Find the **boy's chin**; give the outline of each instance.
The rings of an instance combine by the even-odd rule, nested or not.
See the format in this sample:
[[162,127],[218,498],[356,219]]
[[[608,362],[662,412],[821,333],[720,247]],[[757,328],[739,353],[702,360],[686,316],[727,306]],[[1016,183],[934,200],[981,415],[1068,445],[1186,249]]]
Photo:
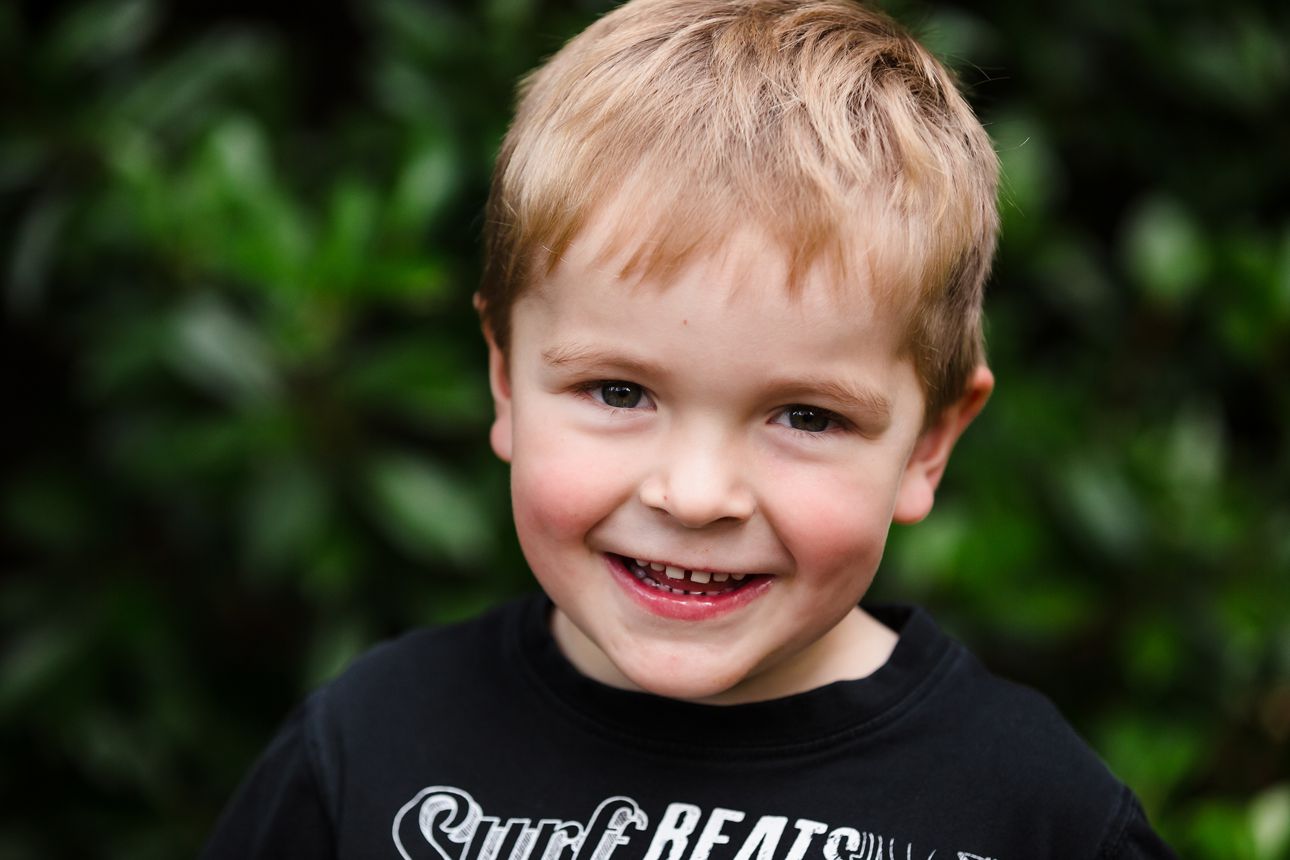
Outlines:
[[713,660],[695,659],[693,655],[683,655],[670,660],[662,660],[646,665],[626,665],[615,661],[618,670],[630,685],[644,692],[667,698],[706,704],[732,704],[768,697],[756,695],[757,679],[749,676],[755,667],[731,666],[728,655],[717,656]]
[[647,693],[671,699],[701,703],[722,701],[731,691],[733,686],[719,681],[715,681],[710,677],[697,677],[691,678],[669,675],[663,678],[655,677],[640,677],[632,679],[635,686]]
[[651,694],[667,698],[707,704],[732,704],[776,697],[790,691],[776,690],[777,666],[767,667],[764,661],[746,652],[742,659],[735,657],[728,641],[711,642],[643,636],[614,636],[598,642],[586,634],[564,613],[558,610],[554,615],[552,629],[560,649],[581,673],[607,685]]

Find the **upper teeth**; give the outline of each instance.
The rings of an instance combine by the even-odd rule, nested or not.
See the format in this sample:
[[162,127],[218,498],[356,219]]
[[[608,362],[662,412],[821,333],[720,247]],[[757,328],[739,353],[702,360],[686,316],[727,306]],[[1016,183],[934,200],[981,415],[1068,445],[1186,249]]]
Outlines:
[[673,580],[689,580],[695,583],[706,584],[713,581],[718,582],[724,582],[732,578],[737,581],[743,580],[748,574],[701,571],[693,571],[657,562],[652,562],[639,558],[634,560],[638,567],[644,570],[651,570],[664,573],[667,578]]

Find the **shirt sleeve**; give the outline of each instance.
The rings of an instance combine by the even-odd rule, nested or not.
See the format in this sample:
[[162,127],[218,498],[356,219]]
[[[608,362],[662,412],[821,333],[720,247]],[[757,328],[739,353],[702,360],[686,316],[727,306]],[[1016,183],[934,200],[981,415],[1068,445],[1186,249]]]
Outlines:
[[272,858],[335,858],[333,828],[322,793],[307,734],[308,702],[296,709],[246,777],[223,812],[200,856],[203,860],[268,860]]
[[1098,855],[1098,860],[1177,860],[1177,855],[1152,828],[1142,807],[1135,795],[1125,787],[1125,795],[1118,821],[1119,826],[1114,828],[1111,836]]

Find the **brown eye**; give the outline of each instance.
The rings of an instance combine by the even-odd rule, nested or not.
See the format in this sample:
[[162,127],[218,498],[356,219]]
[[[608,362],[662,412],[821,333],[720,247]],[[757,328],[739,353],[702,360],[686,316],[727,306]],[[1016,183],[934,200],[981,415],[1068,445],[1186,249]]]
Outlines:
[[787,410],[788,425],[794,429],[815,433],[820,433],[828,430],[834,419],[833,413],[825,410],[807,406],[794,406]]
[[602,383],[599,389],[601,398],[605,404],[611,407],[628,409],[635,408],[642,400],[643,392],[640,387],[631,383],[616,381]]

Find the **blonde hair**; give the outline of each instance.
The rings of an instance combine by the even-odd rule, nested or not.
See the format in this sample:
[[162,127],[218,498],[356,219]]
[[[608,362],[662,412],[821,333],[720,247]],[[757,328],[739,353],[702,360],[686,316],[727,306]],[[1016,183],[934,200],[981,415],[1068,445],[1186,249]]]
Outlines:
[[697,251],[716,249],[735,227],[751,222],[769,231],[788,253],[791,289],[816,262],[831,261],[844,282],[849,260],[864,259],[876,292],[897,308],[906,331],[905,344],[926,393],[928,425],[962,394],[973,368],[984,361],[980,300],[995,246],[997,160],[986,134],[944,67],[888,16],[845,0],[632,0],[591,25],[521,83],[517,114],[498,155],[485,226],[485,274],[478,301],[484,325],[504,352],[512,304],[535,279],[550,273],[588,220],[627,188],[648,188],[647,199],[632,199],[634,223],[617,227],[618,243],[629,246],[625,268],[643,275],[677,266]]

